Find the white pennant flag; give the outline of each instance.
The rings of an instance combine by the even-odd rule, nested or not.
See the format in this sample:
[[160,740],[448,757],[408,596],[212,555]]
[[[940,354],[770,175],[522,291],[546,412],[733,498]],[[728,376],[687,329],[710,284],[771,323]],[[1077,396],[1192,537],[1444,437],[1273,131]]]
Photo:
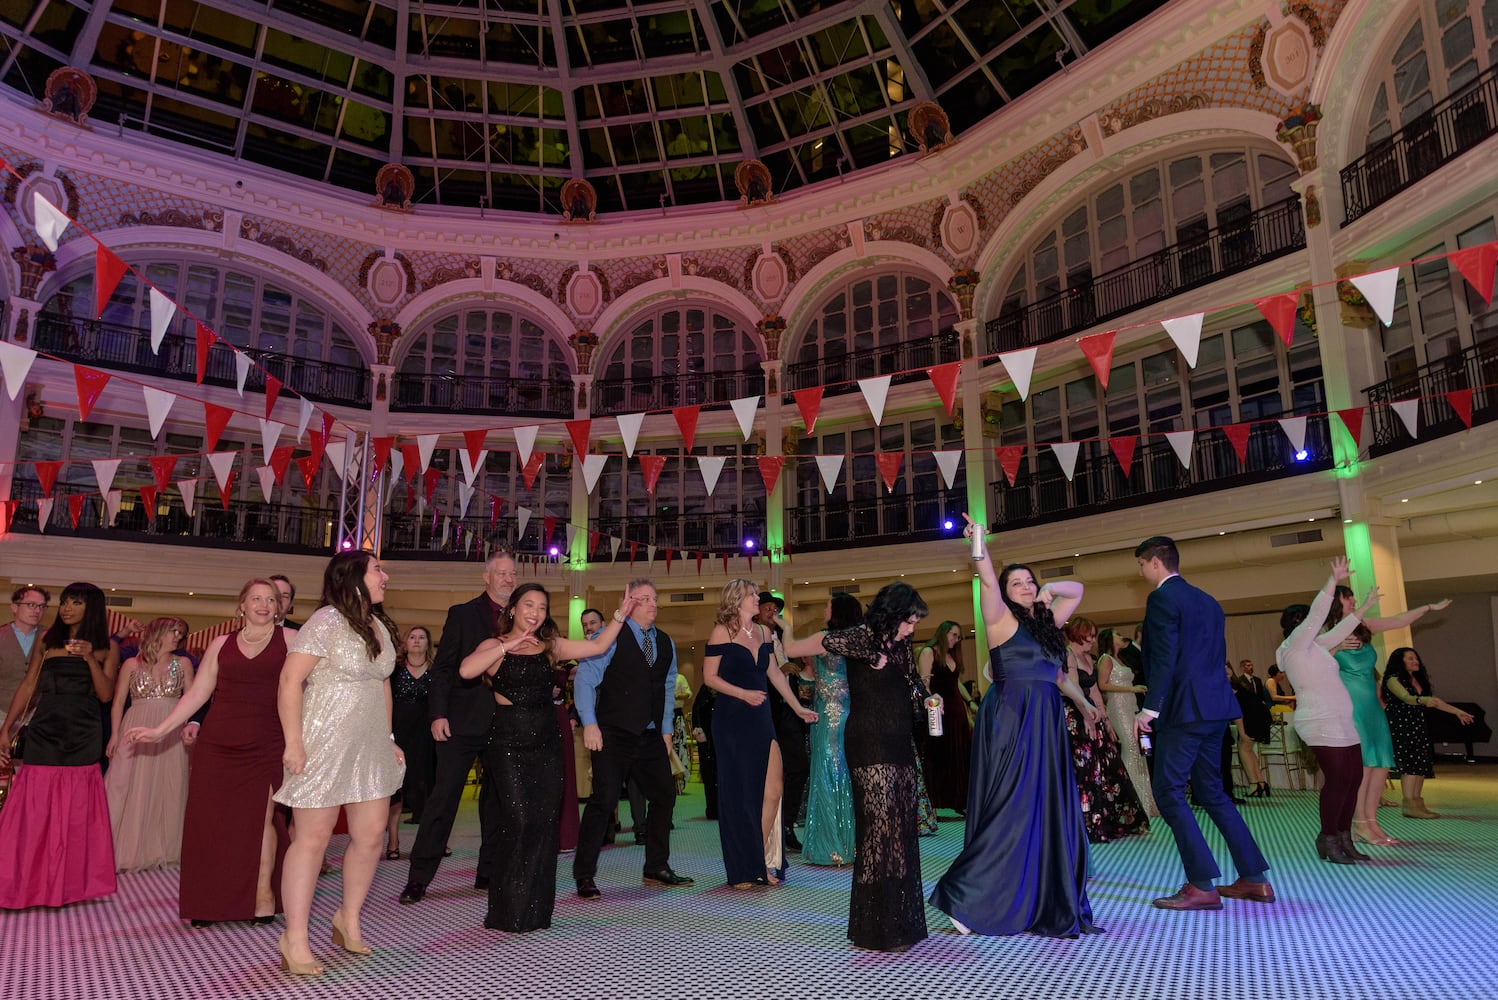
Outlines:
[[445,549],[449,540],[451,529],[451,518],[444,515],[442,523],[442,532],[439,547]]
[[1164,434],[1178,459],[1186,469],[1190,468],[1194,435],[1194,430],[1186,430],[1182,431],[1168,432]]
[[37,355],[36,351],[6,342],[0,340],[0,374],[2,374],[7,394],[14,400],[19,396],[24,386],[24,382]]
[[1162,321],[1162,325],[1186,361],[1189,368],[1194,369],[1197,363],[1204,313],[1198,313]]
[[1068,481],[1072,481],[1073,479],[1080,446],[1080,442],[1058,442],[1050,445],[1051,449],[1057,458]]
[[236,387],[238,394],[242,398],[247,378],[253,363],[249,356],[240,351],[236,350],[234,356],[236,371]]
[[122,501],[122,490],[110,490],[105,492],[103,497],[107,524],[113,526],[120,510]]
[[1290,442],[1295,453],[1299,453],[1304,450],[1307,430],[1307,417],[1302,416],[1284,418],[1278,421],[1281,428]]
[[578,532],[577,526],[569,521],[565,526],[566,551],[571,555],[573,546],[574,540]]
[[754,418],[761,398],[758,394],[751,397],[745,397],[731,401],[731,406],[736,417],[744,440],[748,440],[752,432]]
[[1021,400],[1027,400],[1035,363],[1039,348],[1029,348],[1022,350],[999,354],[999,360],[1012,381]]
[[464,555],[466,556],[470,553],[472,548],[474,535],[472,531],[470,531],[464,534]]
[[470,503],[475,492],[475,488],[470,483],[460,482],[457,487],[459,506],[459,517],[466,517]]
[[438,439],[438,435],[421,435],[417,437],[418,453],[421,466],[421,473],[425,473],[429,467],[432,454]]
[[532,509],[525,507],[519,507],[517,510],[517,541],[524,536],[527,527],[532,515]]
[[614,536],[610,536],[611,554],[611,560],[617,560],[617,554],[621,544],[621,538]]
[[645,413],[636,413],[617,416],[616,420],[622,435],[625,448],[625,453],[628,458],[632,456]]
[[239,452],[230,451],[210,453],[207,458],[214,472],[220,491],[227,489],[228,481],[234,462]]
[[113,481],[122,460],[118,459],[100,459],[91,461],[98,482],[101,494],[107,493],[112,487]]
[[326,443],[325,454],[329,462],[341,480],[346,478],[348,470],[348,449],[346,440]]
[[272,502],[275,487],[274,470],[270,465],[261,465],[255,469],[262,495],[266,503]]
[[304,397],[299,400],[299,417],[296,438],[297,443],[301,442],[305,433],[306,429],[314,410],[312,403]]
[[190,518],[194,513],[196,482],[192,480],[182,480],[177,483],[180,492],[184,503],[184,508],[186,515]]
[[698,456],[696,460],[703,479],[707,495],[712,496],[726,461],[726,456]]
[[816,462],[828,495],[832,494],[836,487],[839,474],[844,461],[844,455],[816,455]]
[[870,410],[876,425],[881,425],[885,402],[893,376],[886,375],[877,377],[859,380],[858,385]]
[[153,353],[158,353],[165,334],[177,310],[177,304],[153,286],[149,290],[150,340]]
[[151,434],[153,440],[159,437],[165,420],[173,406],[176,398],[175,394],[167,392],[148,386],[143,386],[142,389],[148,415]]
[[583,456],[582,468],[586,492],[591,495],[603,470],[607,463],[608,455],[590,453]]
[[401,480],[404,469],[404,454],[398,449],[392,449],[388,459],[388,467],[390,471],[389,484],[391,488]]
[[1399,417],[1412,438],[1418,438],[1418,415],[1419,399],[1409,399],[1394,402],[1390,405]]
[[487,450],[480,451],[476,462],[471,463],[467,447],[458,448],[464,482],[471,487],[478,472],[484,465],[487,455]]
[[38,510],[38,529],[40,533],[45,533],[49,523],[55,500],[56,499],[55,498],[40,498],[36,501]]
[[57,208],[39,191],[33,191],[33,210],[35,218],[35,227],[39,236],[50,251],[56,251],[61,236],[70,224],[71,220]]
[[938,451],[931,453],[944,477],[945,485],[949,489],[954,486],[956,473],[963,453],[959,450],[951,450],[947,451]]
[[1399,279],[1399,268],[1396,267],[1351,277],[1349,280],[1368,302],[1384,326],[1391,326]]
[[539,425],[526,425],[513,428],[513,434],[519,451],[520,465],[522,469],[529,461],[534,445]]
[[273,451],[277,445],[281,432],[284,428],[284,424],[263,418],[258,418],[262,437],[262,449],[265,460],[269,462]]
[[647,547],[647,563],[652,565],[657,550],[657,546],[653,544],[649,544]]

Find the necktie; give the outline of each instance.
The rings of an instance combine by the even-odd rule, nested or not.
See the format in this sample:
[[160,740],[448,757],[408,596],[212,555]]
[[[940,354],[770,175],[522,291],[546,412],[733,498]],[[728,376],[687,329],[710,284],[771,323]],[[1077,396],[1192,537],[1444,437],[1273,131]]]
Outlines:
[[655,658],[655,642],[653,629],[645,629],[642,634],[643,639],[642,644],[642,649],[647,665],[653,666]]

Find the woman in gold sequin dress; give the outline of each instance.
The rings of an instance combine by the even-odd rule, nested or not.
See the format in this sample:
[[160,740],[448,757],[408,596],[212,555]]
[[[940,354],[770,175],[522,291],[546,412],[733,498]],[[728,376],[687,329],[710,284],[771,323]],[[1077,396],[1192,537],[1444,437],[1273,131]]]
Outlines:
[[285,742],[284,762],[286,776],[274,799],[293,808],[296,834],[284,864],[282,886],[287,928],[280,941],[282,968],[299,975],[320,975],[324,969],[313,957],[308,938],[311,903],[327,843],[342,807],[346,814],[351,841],[342,861],[342,903],[331,919],[332,944],[358,956],[371,953],[363,941],[360,914],[376,868],[386,825],[389,797],[403,784],[404,756],[391,735],[391,675],[396,661],[395,627],[381,609],[388,577],[372,553],[360,551],[335,554],[324,573],[322,605],[298,631],[282,672],[277,703]]

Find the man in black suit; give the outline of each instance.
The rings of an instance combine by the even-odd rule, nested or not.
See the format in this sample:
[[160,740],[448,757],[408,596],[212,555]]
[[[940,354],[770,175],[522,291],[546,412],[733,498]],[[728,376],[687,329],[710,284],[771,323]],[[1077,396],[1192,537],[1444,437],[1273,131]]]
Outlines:
[[669,866],[669,840],[676,789],[669,762],[677,667],[675,645],[667,634],[655,627],[658,594],[651,579],[631,580],[627,591],[636,603],[609,652],[580,662],[574,684],[574,702],[583,725],[584,743],[592,755],[593,777],[592,792],[584,811],[573,865],[578,897],[591,900],[602,896],[595,882],[599,853],[610,832],[623,781],[632,777],[646,797],[644,883],[668,887],[694,885],[694,879],[676,874]]
[[[494,712],[494,693],[478,679],[470,681],[458,677],[458,664],[483,641],[497,635],[498,619],[517,584],[516,562],[509,553],[497,549],[486,562],[483,575],[485,592],[467,602],[449,607],[433,666],[429,703],[432,736],[436,742],[435,780],[423,809],[421,823],[412,850],[408,881],[398,900],[405,905],[421,901],[444,855],[468,775],[476,758],[484,759],[485,771],[490,770],[489,732]],[[499,806],[487,778],[481,785],[479,803],[481,842],[475,889],[487,889],[498,844]]]
[[[1141,542],[1135,552],[1141,576],[1152,585],[1143,626],[1142,656],[1149,680],[1146,705],[1135,718],[1134,733],[1155,730],[1152,789],[1162,817],[1171,828],[1188,880],[1177,893],[1154,900],[1155,907],[1181,910],[1222,909],[1221,897],[1272,903],[1275,895],[1265,876],[1269,866],[1221,781],[1220,754],[1225,727],[1241,713],[1223,667],[1226,660],[1225,617],[1216,600],[1178,576],[1179,555],[1173,539],[1158,535]],[[1214,883],[1221,873],[1184,795],[1189,778],[1197,801],[1224,836],[1240,878],[1219,888]]]

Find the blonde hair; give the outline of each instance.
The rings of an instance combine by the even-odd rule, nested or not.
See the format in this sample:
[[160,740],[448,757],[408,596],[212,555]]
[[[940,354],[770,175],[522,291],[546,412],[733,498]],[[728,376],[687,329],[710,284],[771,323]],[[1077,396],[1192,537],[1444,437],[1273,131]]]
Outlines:
[[164,653],[170,653],[176,646],[164,646],[173,630],[180,629],[185,637],[188,631],[188,625],[183,619],[171,616],[164,616],[152,620],[143,630],[138,648],[137,659],[142,665],[153,665]]
[[740,605],[747,596],[759,594],[759,584],[745,579],[735,579],[728,582],[723,589],[713,624],[722,625],[732,634],[737,633],[740,627]]

